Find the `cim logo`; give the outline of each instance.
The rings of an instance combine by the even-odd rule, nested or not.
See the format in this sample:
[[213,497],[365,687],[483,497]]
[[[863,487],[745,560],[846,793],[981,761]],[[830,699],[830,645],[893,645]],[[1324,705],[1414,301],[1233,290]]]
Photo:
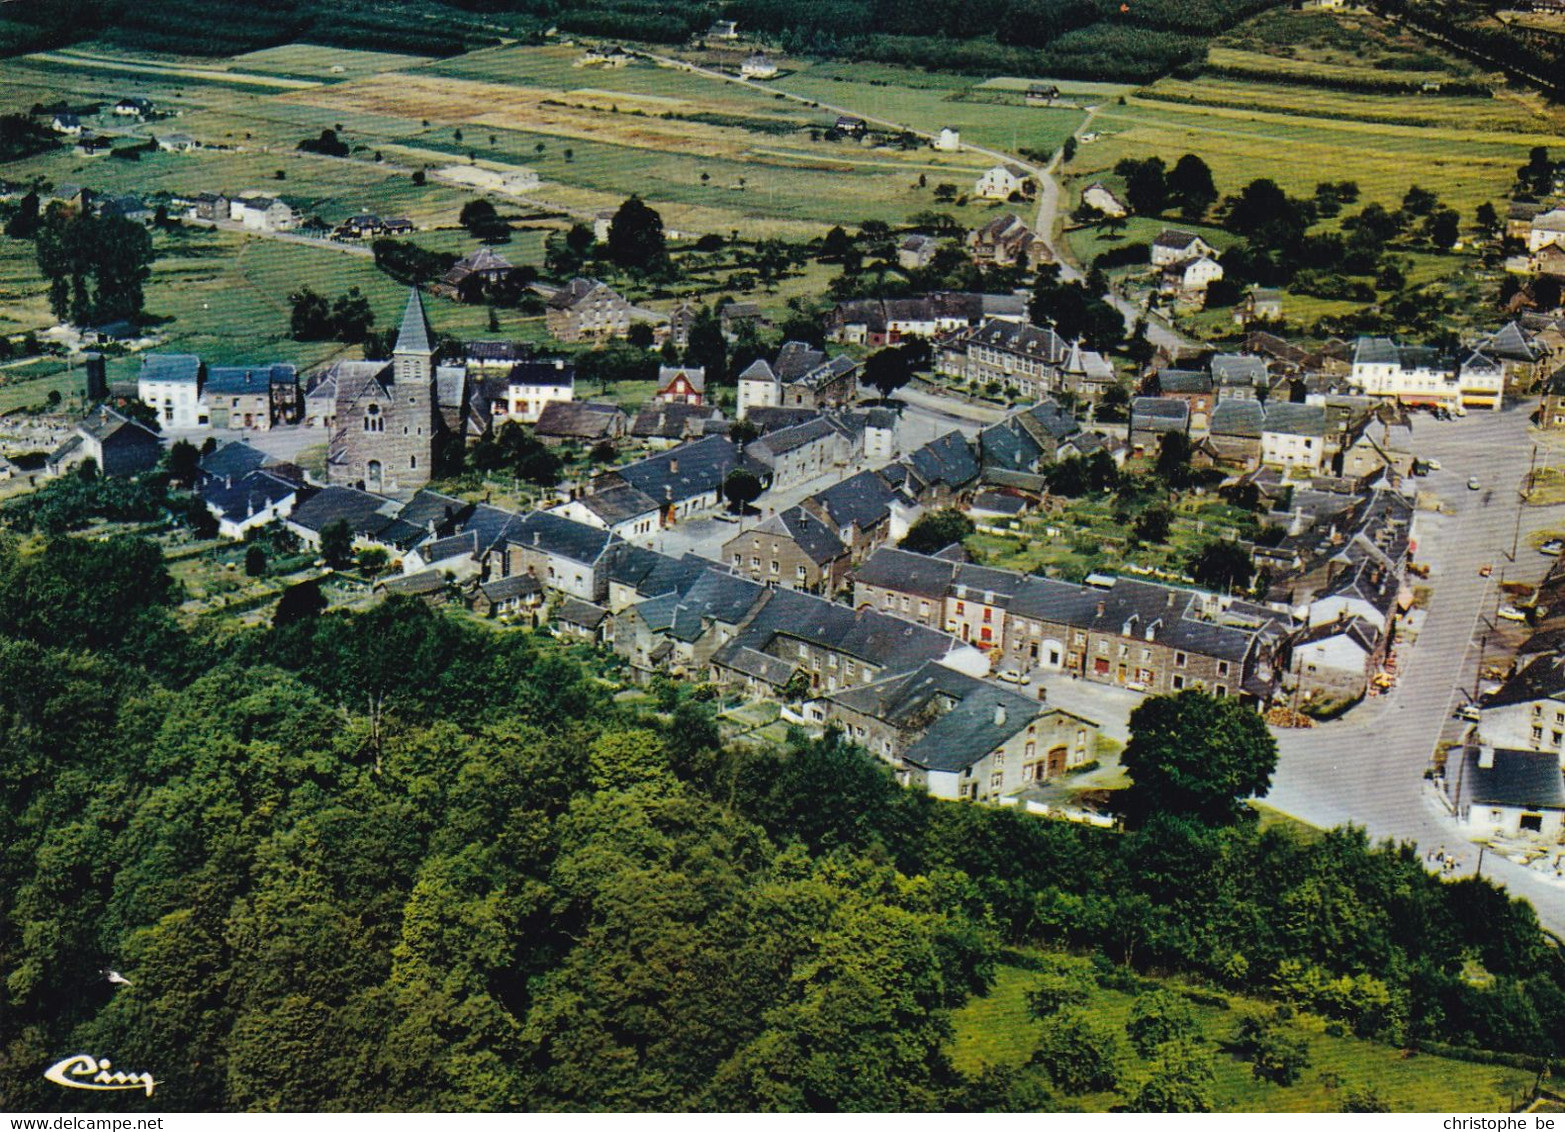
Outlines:
[[152,1097],[156,1083],[151,1074],[145,1072],[129,1074],[113,1070],[109,1059],[99,1059],[91,1055],[78,1054],[64,1059],[48,1068],[44,1074],[46,1079],[62,1087],[96,1091],[114,1091],[144,1089],[146,1096]]

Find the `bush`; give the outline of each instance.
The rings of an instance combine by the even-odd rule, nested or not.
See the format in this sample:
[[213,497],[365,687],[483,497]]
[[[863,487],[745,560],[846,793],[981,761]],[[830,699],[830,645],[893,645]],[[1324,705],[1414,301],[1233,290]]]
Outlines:
[[1043,1068],[1057,1087],[1071,1095],[1112,1090],[1118,1083],[1118,1062],[1121,1055],[1119,1041],[1112,1028],[1091,1018],[1082,1009],[1071,1007],[1054,1015],[1047,1026],[1033,1057],[1033,1063]]

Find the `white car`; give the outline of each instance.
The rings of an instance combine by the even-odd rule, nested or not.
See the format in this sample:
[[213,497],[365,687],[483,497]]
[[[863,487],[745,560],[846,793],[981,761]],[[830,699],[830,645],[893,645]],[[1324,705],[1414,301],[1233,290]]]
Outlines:
[[1554,538],[1542,543],[1539,548],[1539,552],[1544,555],[1554,557],[1560,556],[1565,549],[1565,540]]
[[1519,622],[1525,622],[1528,614],[1513,605],[1506,604],[1499,607],[1497,611],[1497,616],[1502,619]]
[[1025,674],[1013,668],[1008,668],[1000,671],[995,675],[999,681],[1015,684],[1021,684],[1025,683],[1027,678]]
[[1424,466],[1430,471],[1440,471],[1442,467],[1441,463],[1436,459],[1430,458],[1423,461]]
[[1479,707],[1473,703],[1467,703],[1458,708],[1455,713],[1455,717],[1468,722],[1480,722],[1482,718]]
[[1481,482],[1478,477],[1470,477],[1467,482],[1467,487],[1469,490],[1476,491],[1481,489]]

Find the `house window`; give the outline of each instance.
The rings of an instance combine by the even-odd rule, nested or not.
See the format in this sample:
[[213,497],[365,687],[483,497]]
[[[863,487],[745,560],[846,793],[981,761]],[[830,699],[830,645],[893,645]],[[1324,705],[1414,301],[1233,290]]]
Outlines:
[[1175,674],[1172,678],[1172,688],[1176,691],[1182,690],[1185,685],[1185,678],[1181,675]]
[[983,616],[982,620],[986,623],[992,622],[992,610],[986,607],[983,612]]
[[1536,832],[1541,832],[1542,826],[1542,814],[1523,814],[1519,820],[1519,827],[1521,831]]
[[780,572],[780,564],[778,560],[774,559],[770,563],[770,573],[777,576]]
[[751,564],[752,568],[759,568],[760,564],[760,561],[758,557],[752,556],[751,559]]
[[803,564],[796,566],[796,578],[800,580],[805,580],[807,576],[806,568]]
[[1097,652],[1100,654],[1107,654],[1109,650],[1108,641],[1100,639],[1097,643]]
[[1538,726],[1531,727],[1531,737],[1533,742],[1541,742],[1542,736],[1542,728]]
[[1175,663],[1176,667],[1185,667],[1187,663],[1187,654],[1183,652],[1176,652],[1175,657]]
[[959,601],[956,604],[956,614],[961,617],[965,612],[965,603]]
[[1151,656],[1150,649],[1142,648],[1140,651],[1140,660],[1144,663],[1149,661]]
[[1229,673],[1229,662],[1223,661],[1219,661],[1217,665],[1217,672],[1219,676],[1227,676]]

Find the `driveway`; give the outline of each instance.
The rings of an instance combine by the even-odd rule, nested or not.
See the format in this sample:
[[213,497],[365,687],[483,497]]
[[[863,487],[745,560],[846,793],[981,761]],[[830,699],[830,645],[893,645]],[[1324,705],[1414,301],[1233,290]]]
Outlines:
[[[1523,408],[1446,422],[1415,416],[1414,445],[1420,457],[1437,457],[1443,470],[1412,483],[1441,496],[1454,515],[1420,514],[1417,559],[1431,566],[1432,599],[1417,641],[1401,648],[1402,679],[1394,692],[1356,707],[1345,719],[1307,730],[1278,730],[1279,766],[1266,802],[1311,824],[1329,827],[1351,822],[1366,829],[1372,838],[1416,842],[1423,852],[1442,847],[1456,851],[1464,875],[1475,871],[1479,848],[1466,842],[1425,773],[1455,707],[1466,699],[1479,666],[1475,636],[1492,628],[1500,578],[1536,583],[1551,562],[1527,547],[1527,535],[1565,520],[1565,506],[1521,507],[1518,487],[1527,471],[1532,451]],[[1565,933],[1565,888],[1490,852],[1484,858],[1482,873],[1532,901],[1545,927]],[[1479,577],[1479,566],[1493,564],[1493,578]],[[1467,489],[1469,476],[1480,479],[1480,490]],[[1518,545],[1516,562],[1508,560],[1514,540]]]

